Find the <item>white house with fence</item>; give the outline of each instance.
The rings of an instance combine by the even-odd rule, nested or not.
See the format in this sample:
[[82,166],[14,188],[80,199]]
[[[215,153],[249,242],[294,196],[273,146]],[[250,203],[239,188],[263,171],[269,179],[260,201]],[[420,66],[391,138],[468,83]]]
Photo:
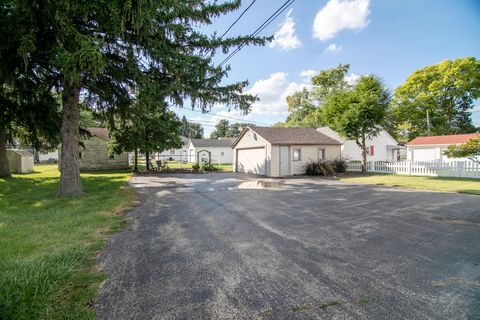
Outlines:
[[[479,133],[474,134],[467,134],[436,136],[430,136],[418,137],[406,144],[407,150],[407,160],[403,161],[390,162],[382,161],[369,161],[367,165],[367,171],[374,173],[386,173],[408,175],[449,177],[472,178],[480,178],[480,163],[466,158],[449,158],[443,153],[450,145],[463,144],[474,138],[480,137]],[[360,162],[349,162],[347,171],[360,172],[362,168]]]
[[221,138],[217,139],[190,139],[188,146],[188,154],[189,162],[196,163],[228,163],[232,163],[233,159],[233,151],[231,147],[233,142],[234,142],[235,138]]
[[417,137],[406,144],[407,150],[407,160],[419,162],[428,161],[426,162],[433,161],[439,162],[444,161],[466,161],[470,160],[466,158],[458,159],[459,158],[451,159],[444,155],[444,151],[451,145],[456,145],[468,142],[470,139],[480,137],[480,133],[475,133],[471,134],[460,134],[454,135],[432,136],[423,136]]
[[[398,143],[389,133],[382,129],[375,137],[368,138],[366,142],[366,149],[367,161],[396,161],[406,158],[404,157],[405,147],[398,144]],[[338,133],[330,128],[325,126],[316,129],[318,131],[325,135],[342,143],[341,150],[341,157],[347,160],[362,160],[361,150],[354,140],[343,139]]]

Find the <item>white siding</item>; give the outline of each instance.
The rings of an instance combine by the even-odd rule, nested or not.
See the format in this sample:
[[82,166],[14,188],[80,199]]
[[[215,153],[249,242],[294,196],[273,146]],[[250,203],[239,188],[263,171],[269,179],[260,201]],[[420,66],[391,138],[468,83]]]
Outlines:
[[[332,159],[336,158],[340,156],[341,149],[340,145],[321,145],[307,146],[303,145],[299,146],[292,145],[290,155],[291,164],[290,173],[292,175],[298,175],[305,174],[306,170],[306,166],[309,162],[314,161],[319,159],[319,149],[325,149],[325,159]],[[294,149],[301,149],[301,157],[300,161],[294,161],[293,159]]]
[[235,146],[233,152],[233,171],[236,172],[237,158],[236,160],[238,150],[245,149],[263,147],[265,148],[265,157],[266,163],[265,172],[266,176],[271,175],[272,169],[272,148],[271,144],[261,137],[249,129],[247,130]]
[[205,150],[210,152],[211,156],[211,163],[232,163],[233,159],[233,150],[229,147],[194,147],[190,142],[188,150],[189,160],[191,162],[197,162],[197,153]]

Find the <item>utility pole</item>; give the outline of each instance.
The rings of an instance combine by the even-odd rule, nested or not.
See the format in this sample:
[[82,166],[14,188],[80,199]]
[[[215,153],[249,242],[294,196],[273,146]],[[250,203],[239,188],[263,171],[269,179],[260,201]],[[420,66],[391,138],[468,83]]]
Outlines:
[[428,108],[426,112],[427,120],[427,125],[428,135],[431,135],[430,124],[429,112]]

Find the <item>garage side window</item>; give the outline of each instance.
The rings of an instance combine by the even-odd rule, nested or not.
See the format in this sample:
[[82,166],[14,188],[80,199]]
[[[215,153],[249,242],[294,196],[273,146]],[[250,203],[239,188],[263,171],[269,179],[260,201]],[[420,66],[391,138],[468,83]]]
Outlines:
[[301,149],[294,149],[293,152],[293,161],[300,161],[301,159]]
[[317,151],[319,152],[318,155],[319,160],[325,160],[325,149],[323,148],[321,148]]

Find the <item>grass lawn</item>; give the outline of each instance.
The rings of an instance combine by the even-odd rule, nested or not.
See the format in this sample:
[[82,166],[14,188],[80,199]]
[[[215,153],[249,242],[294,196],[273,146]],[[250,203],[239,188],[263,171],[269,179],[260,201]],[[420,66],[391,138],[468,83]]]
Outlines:
[[376,174],[365,176],[356,175],[340,177],[340,181],[355,183],[373,184],[398,187],[437,191],[448,192],[466,193],[480,195],[480,179],[469,179],[459,178],[439,177],[413,176],[386,174]]
[[95,315],[90,306],[105,276],[96,269],[95,255],[104,248],[107,236],[121,228],[126,218],[121,213],[129,208],[133,201],[133,192],[126,184],[130,177],[129,172],[103,172],[82,174],[85,195],[78,197],[57,197],[56,193],[59,181],[59,172],[56,165],[36,165],[34,174],[16,175],[8,179],[0,179],[0,319],[92,319]]

